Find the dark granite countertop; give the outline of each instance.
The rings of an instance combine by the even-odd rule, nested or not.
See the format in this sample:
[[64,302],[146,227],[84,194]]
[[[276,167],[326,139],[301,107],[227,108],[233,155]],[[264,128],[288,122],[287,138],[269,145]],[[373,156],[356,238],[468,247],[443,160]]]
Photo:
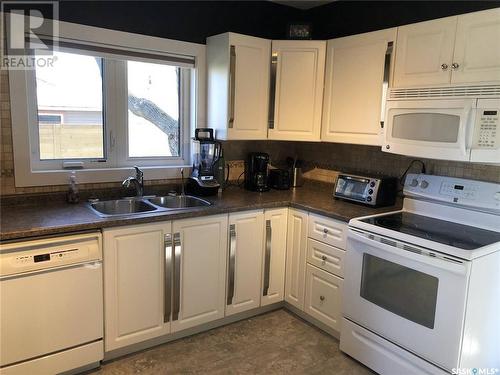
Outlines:
[[12,204],[0,206],[0,240],[4,241],[46,235],[62,234],[71,232],[100,229],[110,227],[195,217],[255,209],[286,207],[291,207],[301,209],[347,222],[352,218],[400,209],[402,201],[398,200],[395,206],[375,208],[333,199],[332,195],[333,185],[324,183],[310,182],[302,187],[283,191],[273,190],[263,193],[251,192],[238,187],[228,187],[220,197],[207,198],[214,204],[208,207],[153,213],[140,214],[128,216],[101,218],[91,211],[85,203],[73,205],[62,201],[32,200],[27,204]]

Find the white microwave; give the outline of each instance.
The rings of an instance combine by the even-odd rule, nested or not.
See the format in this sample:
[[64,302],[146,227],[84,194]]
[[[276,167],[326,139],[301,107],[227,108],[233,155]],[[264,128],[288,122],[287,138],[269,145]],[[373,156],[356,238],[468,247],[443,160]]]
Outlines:
[[500,164],[500,99],[421,99],[411,100],[407,99],[387,100],[382,150],[386,152],[416,157],[425,158]]

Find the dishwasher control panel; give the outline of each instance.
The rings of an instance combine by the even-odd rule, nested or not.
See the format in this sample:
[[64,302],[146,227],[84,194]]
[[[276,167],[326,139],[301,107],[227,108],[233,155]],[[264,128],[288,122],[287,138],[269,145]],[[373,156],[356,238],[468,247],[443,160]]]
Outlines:
[[102,259],[101,243],[101,233],[93,233],[38,240],[26,241],[0,245],[0,276],[2,277],[70,265],[74,264],[98,261]]
[[68,249],[64,250],[57,250],[49,252],[38,254],[26,254],[15,257],[13,260],[16,264],[21,265],[40,263],[42,262],[49,263],[64,263],[68,260],[73,259],[77,259],[89,253],[86,248],[77,247],[77,248]]

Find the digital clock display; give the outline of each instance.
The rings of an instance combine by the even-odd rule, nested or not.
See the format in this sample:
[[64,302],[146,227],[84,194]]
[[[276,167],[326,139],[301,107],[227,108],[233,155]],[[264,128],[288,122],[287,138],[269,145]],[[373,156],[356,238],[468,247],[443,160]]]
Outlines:
[[455,185],[454,188],[456,190],[464,190],[464,186],[462,185]]
[[49,261],[50,259],[50,254],[42,254],[40,255],[35,255],[34,258],[34,262],[36,263],[45,261]]

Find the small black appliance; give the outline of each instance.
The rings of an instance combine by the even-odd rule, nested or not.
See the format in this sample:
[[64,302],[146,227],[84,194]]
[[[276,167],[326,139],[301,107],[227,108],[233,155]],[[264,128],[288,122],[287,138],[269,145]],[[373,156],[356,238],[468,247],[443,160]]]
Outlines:
[[270,169],[269,172],[269,184],[271,188],[279,190],[286,190],[290,189],[290,171],[286,169]]
[[366,176],[346,174],[342,173],[338,175],[335,186],[334,197],[376,207],[394,205],[397,195],[398,187],[397,178],[385,176]]
[[269,155],[266,153],[260,153],[256,152],[254,153],[249,153],[245,167],[245,185],[244,185],[247,190],[263,192],[269,190],[268,177],[268,171]]
[[221,144],[214,139],[213,129],[209,128],[197,128],[195,131],[195,137],[193,140],[193,163],[191,176],[188,179],[186,189],[189,194],[201,196],[207,196],[216,195],[221,184],[216,180],[216,165],[221,154]]

